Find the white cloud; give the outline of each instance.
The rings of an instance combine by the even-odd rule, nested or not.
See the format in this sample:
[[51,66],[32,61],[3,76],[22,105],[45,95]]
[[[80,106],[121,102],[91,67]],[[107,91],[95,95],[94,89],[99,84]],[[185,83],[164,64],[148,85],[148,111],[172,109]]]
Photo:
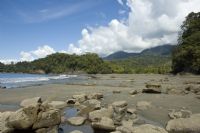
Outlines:
[[21,57],[20,61],[31,61],[35,59],[46,57],[48,55],[52,54],[56,52],[54,49],[47,45],[43,45],[45,46],[38,47],[37,50],[35,50],[27,52],[22,51],[21,54],[20,52]]
[[31,53],[22,51],[20,52],[21,60],[22,61],[32,61],[34,58]]
[[6,64],[16,63],[20,60],[12,59],[6,59],[4,60],[0,60],[1,63]]
[[[94,52],[104,56],[117,51],[122,50],[132,52],[138,52],[146,48],[160,45],[168,43],[172,43],[175,44],[177,39],[177,34],[180,29],[180,26],[184,20],[188,13],[192,12],[192,11],[196,12],[200,10],[199,0],[138,0],[127,0],[126,4],[130,9],[128,17],[125,21],[115,19],[111,20],[107,26],[102,26],[85,29],[82,30],[82,37],[77,43],[69,45],[68,52],[81,54],[87,52]],[[123,0],[118,0],[119,4],[123,4]]]
[[122,5],[124,4],[122,0],[117,0],[118,3]]

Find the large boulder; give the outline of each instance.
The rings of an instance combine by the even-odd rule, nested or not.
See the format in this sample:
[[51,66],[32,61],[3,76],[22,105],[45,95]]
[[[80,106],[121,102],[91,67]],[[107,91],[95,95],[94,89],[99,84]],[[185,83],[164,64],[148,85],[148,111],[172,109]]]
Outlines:
[[103,117],[99,120],[101,121],[96,122],[92,122],[92,127],[95,129],[97,129],[109,131],[114,131],[115,129],[114,123],[113,120],[107,117]]
[[61,123],[61,112],[59,110],[55,109],[48,109],[50,110],[46,110],[45,112],[39,112],[36,120],[35,123],[34,123],[32,128],[35,129],[37,129],[47,127],[51,127],[57,125]]
[[18,110],[10,115],[8,119],[8,123],[9,127],[16,129],[27,129],[31,128],[35,121],[36,121],[37,117],[38,109],[40,108],[31,106],[30,107],[26,107]]
[[78,95],[73,95],[72,98],[75,99],[77,99],[75,100],[81,103],[87,100],[87,98],[86,94],[80,94]]
[[163,128],[156,126],[148,124],[143,124],[145,125],[141,125],[137,127],[134,127],[132,131],[134,133],[167,133],[167,131]]
[[189,118],[183,118],[175,119],[168,121],[166,128],[169,133],[199,133],[200,131],[200,114],[194,114]]
[[11,133],[14,129],[8,126],[8,120],[11,114],[12,116],[13,112],[8,111],[6,112],[0,113],[0,133]]
[[105,117],[112,118],[113,112],[114,111],[110,108],[106,109],[107,108],[101,108],[103,109],[93,111],[89,113],[89,119],[92,121],[97,121],[101,119],[103,117]]
[[42,102],[42,101],[41,97],[36,97],[32,98],[26,99],[22,101],[21,100],[20,106],[25,107],[32,106],[36,106],[41,104]]
[[61,109],[67,106],[66,102],[62,101],[50,101],[52,102],[48,103],[49,106],[57,109]]
[[84,124],[84,123],[86,120],[86,118],[84,117],[72,117],[67,120],[69,124],[77,126]]
[[151,105],[152,107],[151,102],[145,101],[141,101],[137,102],[137,106],[136,104],[137,109],[141,110],[145,110],[151,107]]

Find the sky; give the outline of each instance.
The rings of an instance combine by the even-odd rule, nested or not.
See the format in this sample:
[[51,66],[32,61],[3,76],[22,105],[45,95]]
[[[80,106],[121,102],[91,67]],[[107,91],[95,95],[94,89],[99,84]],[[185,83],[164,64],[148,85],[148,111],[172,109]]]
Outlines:
[[160,45],[169,44],[176,44],[178,33],[181,25],[188,13],[200,11],[200,4],[199,0],[0,0],[0,62],[8,63],[11,61],[31,61],[35,59],[44,57],[55,52],[83,54],[87,52],[93,52],[99,54],[99,56],[106,56],[114,52],[120,51],[133,52],[139,52],[144,49]]

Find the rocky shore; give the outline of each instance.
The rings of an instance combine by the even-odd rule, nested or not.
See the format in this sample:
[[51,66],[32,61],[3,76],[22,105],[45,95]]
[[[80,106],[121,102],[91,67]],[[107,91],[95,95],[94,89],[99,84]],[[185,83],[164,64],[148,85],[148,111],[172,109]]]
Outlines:
[[[96,86],[86,85],[82,85],[80,89],[81,91],[74,89],[78,85],[70,86],[72,90],[68,89],[66,90],[69,95],[65,95],[65,91],[62,91],[63,95],[57,94],[57,98],[46,98],[43,93],[37,94],[38,97],[28,98],[23,100],[19,103],[20,109],[13,111],[2,111],[0,114],[0,132],[3,133],[23,132],[47,133],[63,133],[61,125],[68,124],[77,127],[87,124],[93,128],[94,132],[103,133],[200,133],[200,89],[199,76],[179,77],[160,76],[158,77],[145,77],[142,83],[139,79],[141,75],[137,77],[119,77],[111,75],[108,80],[112,80],[109,82],[113,82],[116,80],[121,81],[121,84],[127,82],[126,86],[120,86],[116,84],[110,85],[106,85],[105,77],[95,78]],[[66,117],[64,110],[68,107],[76,109],[78,112],[74,117]],[[84,131],[78,130],[71,131],[71,133],[81,133]],[[52,90],[50,87],[49,90],[52,94]],[[58,86],[57,91],[61,91]],[[33,92],[33,90],[29,91],[27,87],[27,91]],[[87,82],[91,82],[90,78]],[[102,86],[98,85],[98,81]],[[1,90],[5,93],[6,90]],[[21,99],[22,97],[17,98]]]

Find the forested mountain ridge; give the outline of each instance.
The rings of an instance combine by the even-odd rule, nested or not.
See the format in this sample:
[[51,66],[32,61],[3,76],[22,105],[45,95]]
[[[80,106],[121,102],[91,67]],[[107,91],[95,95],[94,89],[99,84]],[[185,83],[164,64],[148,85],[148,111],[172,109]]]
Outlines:
[[158,46],[150,48],[144,50],[139,53],[130,53],[122,51],[119,51],[109,55],[103,58],[105,60],[113,60],[124,59],[128,58],[148,55],[153,56],[153,55],[157,56],[155,55],[160,56],[170,56],[172,52],[172,51],[175,47],[174,45],[166,44],[164,45]]

